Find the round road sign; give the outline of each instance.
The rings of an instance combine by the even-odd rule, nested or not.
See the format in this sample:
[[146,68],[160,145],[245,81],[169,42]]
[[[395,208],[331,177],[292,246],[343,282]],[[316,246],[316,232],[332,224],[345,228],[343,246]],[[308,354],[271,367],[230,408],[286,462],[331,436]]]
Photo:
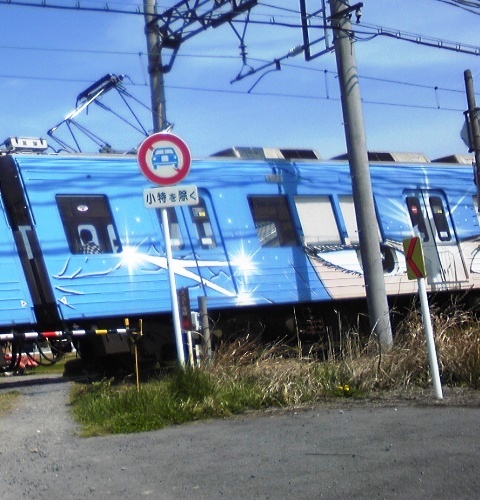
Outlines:
[[189,149],[183,140],[173,134],[160,132],[152,134],[145,139],[140,146],[138,151],[137,160],[141,171],[145,177],[155,184],[167,186],[176,184],[185,178],[189,173],[191,161],[191,157]]

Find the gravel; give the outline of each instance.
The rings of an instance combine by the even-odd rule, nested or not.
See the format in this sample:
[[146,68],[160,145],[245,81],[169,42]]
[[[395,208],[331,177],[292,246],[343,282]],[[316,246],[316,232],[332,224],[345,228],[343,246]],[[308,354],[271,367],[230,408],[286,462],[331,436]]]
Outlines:
[[478,498],[480,483],[478,471],[480,407],[478,393],[447,391],[444,401],[436,401],[428,395],[413,395],[405,401],[394,397],[358,402],[340,400],[320,407],[255,413],[225,420],[215,420],[171,427],[155,432],[87,438],[81,438],[69,411],[68,395],[72,382],[57,376],[0,378],[0,391],[16,390],[22,393],[15,408],[0,418],[1,500],[38,499],[105,499],[114,497],[127,499],[150,498],[166,499],[281,498]]

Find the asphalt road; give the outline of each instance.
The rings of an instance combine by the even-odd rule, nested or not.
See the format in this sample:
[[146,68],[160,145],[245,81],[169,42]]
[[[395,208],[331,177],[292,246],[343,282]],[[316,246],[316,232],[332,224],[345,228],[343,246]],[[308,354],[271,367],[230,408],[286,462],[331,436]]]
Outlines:
[[460,405],[455,401],[436,401],[351,404],[341,401],[333,406],[284,412],[276,411],[173,427],[154,432],[82,439],[69,413],[68,400],[69,383],[59,376],[40,381],[27,377],[0,378],[0,391],[16,389],[22,393],[18,408],[0,418],[0,496],[1,500],[38,499],[140,499],[224,499],[409,498],[438,498],[453,499],[480,498],[480,476],[479,472],[480,440],[479,435],[480,405]]

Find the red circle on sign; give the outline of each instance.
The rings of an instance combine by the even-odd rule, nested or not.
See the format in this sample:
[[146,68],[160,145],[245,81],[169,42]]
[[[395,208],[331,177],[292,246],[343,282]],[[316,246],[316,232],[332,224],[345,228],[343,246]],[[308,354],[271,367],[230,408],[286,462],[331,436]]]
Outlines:
[[173,134],[160,132],[150,135],[143,141],[138,150],[137,159],[140,169],[144,176],[153,183],[161,185],[173,185],[184,179],[188,174],[190,169],[191,159],[189,148],[183,140]]

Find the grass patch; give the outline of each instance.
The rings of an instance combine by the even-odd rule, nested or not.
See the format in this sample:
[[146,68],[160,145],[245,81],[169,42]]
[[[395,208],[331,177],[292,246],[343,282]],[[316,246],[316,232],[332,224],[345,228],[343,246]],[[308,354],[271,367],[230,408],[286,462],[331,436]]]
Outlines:
[[238,342],[224,347],[217,351],[214,361],[209,367],[179,369],[163,377],[141,384],[139,391],[131,384],[117,383],[112,379],[85,385],[75,386],[71,398],[74,416],[82,425],[82,434],[86,436],[116,433],[125,433],[155,430],[171,425],[209,418],[222,418],[252,410],[300,405],[331,397],[344,397],[361,396],[361,391],[351,381],[343,363],[319,363],[310,359],[299,359],[291,349],[279,344],[267,347],[245,342]]
[[55,374],[62,375],[64,371],[65,363],[71,360],[76,358],[76,353],[68,353],[63,355],[60,360],[52,364],[48,364],[48,362],[42,359],[42,363],[46,363],[44,365],[40,365],[34,368],[33,370],[35,374]]
[[184,370],[178,370],[158,380],[152,380],[141,385],[138,391],[134,386],[114,383],[111,379],[89,385],[76,386],[71,397],[74,415],[83,426],[83,435],[93,435],[147,431],[159,429],[169,425],[213,417],[222,417],[241,412],[253,407],[260,408],[261,395],[254,383],[248,382],[221,387],[208,370],[188,368]]
[[[76,386],[71,397],[74,415],[82,425],[84,435],[149,431],[172,425],[208,418],[221,418],[251,410],[258,410],[274,407],[291,407],[316,403],[333,398],[363,398],[385,391],[400,391],[415,388],[431,389],[431,380],[425,339],[420,313],[413,307],[407,319],[397,328],[394,346],[389,352],[382,352],[377,342],[371,339],[362,339],[355,332],[345,333],[340,346],[330,347],[325,360],[302,356],[298,348],[279,343],[266,346],[242,340],[219,347],[210,366],[175,371],[160,378],[143,383],[138,392],[134,385],[107,380],[89,385]],[[439,309],[431,308],[442,384],[480,389],[480,330],[474,317],[453,305]]]
[[15,406],[19,396],[20,396],[20,393],[16,391],[8,391],[10,392],[0,393],[0,416],[1,416],[11,411]]

